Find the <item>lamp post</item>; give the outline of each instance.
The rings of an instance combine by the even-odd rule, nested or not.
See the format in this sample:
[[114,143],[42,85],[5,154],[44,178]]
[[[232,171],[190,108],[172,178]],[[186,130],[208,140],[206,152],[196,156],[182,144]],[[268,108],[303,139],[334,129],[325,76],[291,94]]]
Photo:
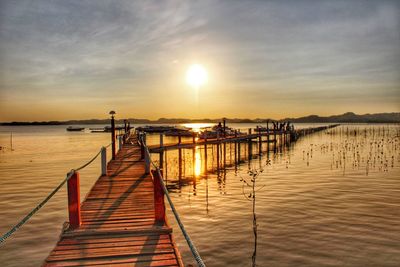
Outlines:
[[224,139],[226,136],[226,119],[224,116],[223,121],[223,129]]
[[112,160],[115,160],[116,151],[115,138],[116,140],[115,131],[115,122],[114,115],[117,113],[113,110],[108,113],[111,115],[111,130],[112,150]]

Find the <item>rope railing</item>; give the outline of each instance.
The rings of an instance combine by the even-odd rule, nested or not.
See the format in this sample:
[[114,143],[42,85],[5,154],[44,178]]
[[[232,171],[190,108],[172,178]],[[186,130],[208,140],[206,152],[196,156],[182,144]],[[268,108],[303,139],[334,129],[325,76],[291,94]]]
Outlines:
[[[68,173],[64,179],[47,197],[41,202],[19,222],[7,232],[0,237],[0,244],[3,244],[7,238],[8,238],[15,232],[20,228],[37,212],[51,199],[76,172],[83,169],[89,165],[101,154],[102,150],[100,150],[91,160],[79,167],[75,169],[73,169],[69,172]],[[109,144],[107,147],[110,146]]]
[[160,182],[161,186],[170,206],[176,220],[190,249],[199,267],[204,267],[206,266],[203,261],[197,249],[186,230],[174,205],[170,197],[169,193],[165,184],[162,177],[163,177],[161,173],[160,168],[151,160],[150,153],[147,146],[143,140],[143,135],[139,134],[139,141],[140,143],[144,148],[148,158],[149,158],[151,163],[157,172],[160,178]]

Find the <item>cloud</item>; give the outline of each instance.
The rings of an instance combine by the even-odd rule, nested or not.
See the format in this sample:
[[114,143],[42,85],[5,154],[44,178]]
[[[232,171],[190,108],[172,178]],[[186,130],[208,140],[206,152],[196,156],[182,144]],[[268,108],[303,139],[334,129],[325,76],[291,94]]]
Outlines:
[[[0,11],[0,97],[10,99],[17,96],[31,100],[48,97],[49,102],[59,97],[67,101],[76,94],[83,98],[110,101],[119,97],[131,98],[131,104],[158,102],[153,98],[167,90],[178,94],[174,97],[185,102],[181,76],[187,64],[197,60],[210,66],[213,90],[208,91],[210,98],[234,91],[221,106],[227,107],[232,100],[241,99],[251,92],[260,100],[259,108],[265,103],[276,101],[293,103],[293,98],[307,96],[321,99],[339,92],[343,97],[339,99],[332,98],[325,108],[333,110],[347,95],[350,100],[357,91],[359,102],[373,98],[385,104],[388,92],[396,100],[400,100],[400,15],[400,3],[395,1],[176,1],[2,1]],[[213,101],[204,100],[204,106],[215,105]],[[214,112],[224,112],[213,107]],[[182,110],[189,107],[182,103]]]

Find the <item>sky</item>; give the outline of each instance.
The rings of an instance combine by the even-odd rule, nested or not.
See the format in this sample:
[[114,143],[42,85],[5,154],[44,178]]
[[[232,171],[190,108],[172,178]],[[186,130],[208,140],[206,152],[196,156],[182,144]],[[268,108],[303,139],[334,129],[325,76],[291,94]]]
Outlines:
[[[358,113],[400,112],[400,1],[339,1],[301,1],[240,1],[232,0],[172,1],[60,0],[10,1],[0,0],[0,121],[20,121],[107,118],[109,110],[116,110],[118,118],[222,118],[271,118],[298,117],[312,114],[325,115],[339,114],[350,111]],[[185,73],[192,64],[202,64],[208,71],[208,82],[196,91],[185,82]]]

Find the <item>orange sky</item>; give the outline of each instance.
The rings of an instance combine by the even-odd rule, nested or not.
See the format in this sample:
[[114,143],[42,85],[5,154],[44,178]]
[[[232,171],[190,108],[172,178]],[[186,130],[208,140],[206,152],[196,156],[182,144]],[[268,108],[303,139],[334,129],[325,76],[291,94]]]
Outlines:
[[[370,1],[318,2],[310,5],[309,1],[279,2],[249,1],[245,5],[235,1],[211,1],[115,2],[108,4],[101,1],[86,2],[78,1],[2,1],[0,31],[0,121],[66,120],[75,119],[106,118],[111,109],[116,110],[119,117],[156,119],[161,117],[176,118],[273,118],[296,117],[312,114],[325,115],[339,114],[350,111],[358,113],[400,112],[400,35],[399,26],[400,3],[395,1]],[[209,82],[200,88],[197,102],[195,92],[185,81],[186,70],[193,63],[204,64],[209,76]]]

